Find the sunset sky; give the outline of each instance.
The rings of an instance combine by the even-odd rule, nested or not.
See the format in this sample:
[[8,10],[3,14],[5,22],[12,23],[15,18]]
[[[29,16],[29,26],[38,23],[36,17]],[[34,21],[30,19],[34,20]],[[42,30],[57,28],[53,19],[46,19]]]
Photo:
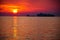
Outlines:
[[0,3],[0,12],[11,12],[15,9],[19,10],[17,11],[20,12],[24,11],[27,12],[37,11],[44,12],[58,12],[58,0],[1,0]]

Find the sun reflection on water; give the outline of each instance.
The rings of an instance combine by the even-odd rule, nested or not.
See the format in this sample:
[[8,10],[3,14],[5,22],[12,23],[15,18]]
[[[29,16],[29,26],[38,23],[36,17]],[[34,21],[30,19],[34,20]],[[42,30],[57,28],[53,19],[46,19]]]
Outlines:
[[15,15],[13,18],[13,34],[14,40],[18,39],[17,38],[17,17]]

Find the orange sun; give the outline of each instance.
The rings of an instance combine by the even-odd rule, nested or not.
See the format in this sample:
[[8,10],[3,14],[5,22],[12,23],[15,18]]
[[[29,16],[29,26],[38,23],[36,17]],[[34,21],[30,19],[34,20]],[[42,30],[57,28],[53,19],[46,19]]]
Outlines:
[[11,11],[15,14],[17,14],[18,10],[19,9],[14,9]]

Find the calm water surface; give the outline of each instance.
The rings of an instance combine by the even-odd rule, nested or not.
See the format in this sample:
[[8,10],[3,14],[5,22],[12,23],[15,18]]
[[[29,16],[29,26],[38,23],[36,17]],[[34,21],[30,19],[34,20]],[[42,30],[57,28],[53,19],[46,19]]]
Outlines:
[[20,17],[12,16],[14,17],[6,16],[1,16],[0,19],[0,40],[59,40],[59,19],[60,21],[59,17]]

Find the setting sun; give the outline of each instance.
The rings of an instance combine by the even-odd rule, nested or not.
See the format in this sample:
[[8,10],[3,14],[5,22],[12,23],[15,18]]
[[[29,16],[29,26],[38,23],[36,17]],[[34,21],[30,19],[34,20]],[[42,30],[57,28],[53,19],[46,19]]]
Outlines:
[[13,9],[12,11],[15,15],[18,11],[18,9]]

